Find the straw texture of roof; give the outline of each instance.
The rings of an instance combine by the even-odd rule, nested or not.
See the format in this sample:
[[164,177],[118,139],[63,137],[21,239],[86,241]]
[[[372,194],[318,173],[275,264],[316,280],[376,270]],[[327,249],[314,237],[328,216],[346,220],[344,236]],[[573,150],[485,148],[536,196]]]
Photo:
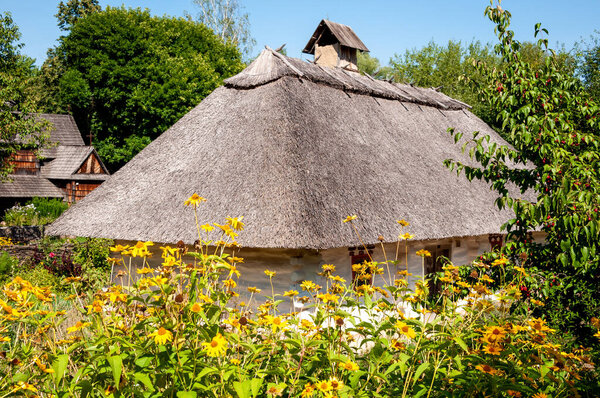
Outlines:
[[311,38],[305,47],[302,53],[314,54],[315,46],[318,42],[319,38],[323,35],[324,30],[328,29],[339,42],[341,45],[363,51],[370,52],[366,46],[349,26],[337,23],[327,20],[322,20],[316,29]]
[[358,245],[359,241],[349,225],[340,221],[348,215],[358,214],[357,226],[366,244],[376,243],[380,234],[388,241],[396,241],[399,230],[395,220],[403,218],[411,222],[410,232],[418,239],[433,239],[496,233],[510,215],[494,208],[495,195],[485,183],[458,177],[443,166],[443,160],[449,158],[470,162],[446,131],[449,126],[466,133],[477,131],[491,135],[493,141],[504,142],[497,134],[459,102],[434,91],[387,83],[337,69],[328,69],[265,50],[245,71],[230,79],[147,147],[107,181],[67,211],[46,230],[48,234],[87,236],[172,243],[181,240],[189,244],[197,240],[193,211],[182,204],[194,191],[209,200],[199,206],[199,222],[222,222],[225,216],[245,216],[246,229],[239,235],[239,243],[246,247],[322,249]]
[[8,182],[0,183],[0,197],[23,198],[36,197],[34,196],[45,197],[63,198],[64,194],[62,191],[48,180],[39,176],[15,175],[10,177],[12,181]]

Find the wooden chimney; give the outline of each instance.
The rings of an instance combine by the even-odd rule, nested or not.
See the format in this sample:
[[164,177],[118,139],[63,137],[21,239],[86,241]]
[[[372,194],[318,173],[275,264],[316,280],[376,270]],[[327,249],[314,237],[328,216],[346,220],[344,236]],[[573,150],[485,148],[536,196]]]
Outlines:
[[358,71],[357,64],[357,50],[369,52],[368,48],[364,44],[350,27],[326,20],[322,20],[302,52],[314,55],[316,64],[329,67],[338,67],[350,70]]

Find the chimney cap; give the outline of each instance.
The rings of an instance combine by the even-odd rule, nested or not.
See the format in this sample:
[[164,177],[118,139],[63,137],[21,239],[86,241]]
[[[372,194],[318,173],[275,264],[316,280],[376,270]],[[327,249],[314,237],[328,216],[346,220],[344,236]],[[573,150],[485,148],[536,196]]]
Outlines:
[[318,26],[302,52],[309,54],[314,54],[316,44],[318,44],[321,38],[326,31],[330,32],[339,42],[341,45],[363,51],[369,52],[368,48],[365,45],[358,37],[351,27],[323,19]]

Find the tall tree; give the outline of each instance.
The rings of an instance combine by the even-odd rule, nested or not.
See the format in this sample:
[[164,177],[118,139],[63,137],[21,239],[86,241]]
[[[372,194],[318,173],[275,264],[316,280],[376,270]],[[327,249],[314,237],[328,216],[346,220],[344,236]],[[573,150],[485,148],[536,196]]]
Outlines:
[[32,115],[36,112],[27,89],[34,74],[33,60],[20,54],[23,44],[19,42],[21,36],[18,27],[14,22],[10,13],[0,14],[0,149],[0,181],[5,181],[13,168],[10,162],[11,156],[18,150],[25,147],[35,149],[41,149],[47,143],[48,133],[48,125],[42,122],[38,122]]
[[243,7],[239,4],[238,0],[193,0],[200,10],[198,17],[198,21],[213,30],[216,35],[224,41],[234,44],[241,50],[245,57],[249,56],[252,49],[255,44],[255,40],[251,37],[250,30],[249,15],[243,11]]
[[600,31],[596,31],[595,34],[590,37],[589,41],[585,41],[578,44],[581,52],[580,64],[578,66],[578,71],[586,88],[596,101],[600,101]]
[[65,4],[62,0],[58,6],[58,11],[55,16],[58,20],[58,25],[61,30],[66,31],[70,30],[73,25],[79,20],[87,15],[101,11],[101,9],[98,0],[68,0]]
[[[476,178],[490,182],[499,195],[497,206],[514,210],[515,218],[506,224],[508,234],[505,252],[516,263],[539,276],[524,280],[522,288],[535,299],[546,303],[535,312],[545,315],[556,329],[575,334],[578,344],[597,345],[598,341],[594,336],[595,329],[589,322],[600,310],[600,106],[589,97],[576,77],[567,71],[559,55],[547,49],[547,39],[539,39],[537,53],[544,55],[544,62],[537,63],[524,59],[523,47],[509,28],[511,14],[498,6],[487,8],[486,13],[495,24],[499,42],[495,48],[502,62],[502,68],[492,68],[483,61],[476,64],[482,78],[472,82],[480,98],[497,116],[497,123],[513,147],[491,144],[488,139],[475,133],[466,145],[471,147],[472,157],[480,164],[476,167],[455,162],[447,163],[471,179]],[[529,234],[540,230],[546,233],[545,242],[535,243]],[[536,36],[545,31],[537,24]],[[457,141],[462,136],[462,132],[455,132]],[[518,187],[520,192],[514,193],[513,187]]]
[[239,52],[234,45],[224,43],[202,24],[181,18],[153,17],[148,11],[109,7],[105,10],[89,14],[76,23],[55,50],[52,61],[61,64],[60,76],[50,76],[58,81],[58,93],[53,105],[71,111],[84,135],[91,134],[98,151],[110,168],[116,170],[220,85],[223,79],[241,70],[242,64]]
[[393,77],[393,72],[391,67],[387,66],[382,67],[379,60],[375,57],[373,57],[368,53],[359,51],[357,59],[357,66],[360,72],[371,76],[377,79],[389,78]]

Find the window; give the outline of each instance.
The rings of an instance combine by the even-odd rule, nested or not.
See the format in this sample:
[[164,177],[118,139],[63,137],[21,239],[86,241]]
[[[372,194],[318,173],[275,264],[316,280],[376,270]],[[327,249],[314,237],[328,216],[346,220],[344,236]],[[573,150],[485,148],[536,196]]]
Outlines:
[[371,261],[372,256],[373,252],[374,246],[367,246],[366,252],[364,248],[359,248],[353,247],[349,248],[349,254],[351,258],[352,274],[352,282],[355,287],[368,284],[368,285],[372,285],[373,280],[372,275],[365,275],[355,271],[354,265],[363,263]]

